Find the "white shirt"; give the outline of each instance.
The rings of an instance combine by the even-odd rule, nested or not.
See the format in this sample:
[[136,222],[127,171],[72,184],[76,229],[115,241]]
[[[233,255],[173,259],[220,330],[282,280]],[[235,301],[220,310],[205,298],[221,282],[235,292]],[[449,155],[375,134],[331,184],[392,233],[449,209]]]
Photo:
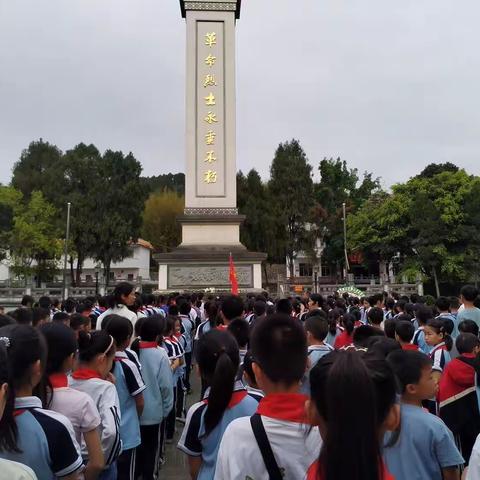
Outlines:
[[[97,330],[102,330],[102,323],[104,318],[109,315],[115,314],[126,318],[131,321],[133,327],[135,327],[135,324],[139,316],[135,313],[128,309],[127,305],[120,304],[115,307],[108,309],[98,317],[96,325]],[[141,317],[146,316],[142,314]]]
[[[261,415],[265,430],[278,465],[284,474],[285,480],[295,480],[304,478],[308,469],[318,458],[322,442],[318,429],[300,422],[304,409],[304,404],[307,397],[302,395],[277,394],[265,397],[260,403],[258,411]],[[269,476],[250,423],[250,416],[234,420],[225,431],[220,447],[218,455],[215,476],[215,480],[243,480],[247,478],[258,480],[269,480]]]
[[466,477],[466,480],[480,480],[480,434],[477,438],[472,450]]
[[7,460],[0,459],[0,480],[37,480],[35,473],[29,467],[19,463]]

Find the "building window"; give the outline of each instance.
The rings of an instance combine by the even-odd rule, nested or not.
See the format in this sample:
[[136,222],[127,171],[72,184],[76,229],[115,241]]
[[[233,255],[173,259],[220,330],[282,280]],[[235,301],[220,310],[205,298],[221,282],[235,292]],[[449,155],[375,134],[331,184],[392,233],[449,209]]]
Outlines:
[[91,283],[93,280],[92,275],[87,274],[85,278],[85,279],[87,283]]
[[128,274],[128,278],[127,278],[130,282],[134,280],[134,274]]
[[313,274],[313,268],[311,264],[305,263],[300,263],[299,266],[299,276],[302,277],[311,277]]
[[115,272],[109,272],[109,276],[110,280],[115,280]]
[[321,267],[322,275],[323,277],[327,277],[331,276],[331,270],[329,266],[327,265],[322,265]]

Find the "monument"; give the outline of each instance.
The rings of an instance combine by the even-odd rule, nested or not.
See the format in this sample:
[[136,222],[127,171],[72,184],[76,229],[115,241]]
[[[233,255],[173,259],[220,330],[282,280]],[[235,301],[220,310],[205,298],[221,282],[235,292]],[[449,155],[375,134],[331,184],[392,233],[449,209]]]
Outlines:
[[257,290],[262,288],[261,262],[267,257],[264,253],[250,252],[240,243],[240,226],[246,217],[238,214],[236,186],[236,105],[235,82],[235,24],[240,15],[241,0],[180,0],[182,16],[186,19],[187,42],[186,61],[186,186],[184,215],[178,218],[182,228],[182,242],[174,251],[156,255],[159,266],[159,291],[213,288],[220,290],[229,290],[229,256],[231,252],[235,263],[240,290]]

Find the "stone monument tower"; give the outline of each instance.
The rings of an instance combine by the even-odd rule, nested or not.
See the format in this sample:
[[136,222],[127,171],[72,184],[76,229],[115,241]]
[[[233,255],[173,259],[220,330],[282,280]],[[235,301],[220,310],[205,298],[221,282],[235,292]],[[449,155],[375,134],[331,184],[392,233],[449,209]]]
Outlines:
[[186,191],[184,215],[178,218],[182,228],[182,244],[172,252],[155,256],[159,264],[159,290],[197,289],[206,288],[229,289],[229,255],[231,252],[236,265],[239,287],[246,290],[261,289],[261,262],[266,258],[265,254],[248,251],[240,242],[240,226],[244,219],[237,211],[236,176],[236,106],[235,83],[235,24],[240,15],[241,0],[180,0],[182,16],[186,19],[187,40],[186,65]]

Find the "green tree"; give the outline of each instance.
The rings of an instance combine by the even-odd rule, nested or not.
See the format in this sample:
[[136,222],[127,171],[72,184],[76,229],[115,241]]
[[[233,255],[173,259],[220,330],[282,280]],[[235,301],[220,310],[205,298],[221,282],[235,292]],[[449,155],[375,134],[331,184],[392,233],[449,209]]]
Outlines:
[[137,241],[142,224],[142,215],[147,194],[142,185],[140,178],[142,167],[130,152],[126,157],[122,152],[107,150],[98,163],[98,182],[96,186],[95,202],[96,206],[93,214],[98,222],[95,231],[95,246],[93,250],[93,256],[95,260],[101,262],[104,268],[104,274],[107,284],[109,280],[111,264],[122,260],[131,254],[131,243]]
[[50,200],[46,192],[52,190],[55,186],[58,180],[57,176],[58,172],[55,167],[61,159],[62,153],[56,146],[41,140],[31,142],[27,149],[22,152],[19,161],[15,163],[13,170],[12,186],[22,192],[26,199],[30,198],[33,191],[40,191]]
[[313,206],[313,183],[311,174],[312,168],[309,164],[307,157],[299,142],[294,140],[279,145],[270,168],[269,194],[274,207],[273,214],[283,226],[279,239],[282,243],[284,253],[289,262],[290,276],[294,277],[294,267],[293,263],[297,253],[304,249],[306,241],[307,224],[310,220]]
[[148,192],[152,193],[168,191],[172,191],[178,193],[180,197],[185,195],[185,177],[184,173],[177,173],[175,174],[170,173],[161,175],[148,177],[142,177],[141,181],[144,187]]
[[181,229],[180,225],[177,221],[177,216],[183,213],[185,203],[184,198],[174,191],[165,190],[164,192],[151,193],[146,203],[143,215],[143,223],[141,233],[143,238],[151,242],[157,252],[167,252],[173,247],[177,247],[181,240]]
[[48,279],[56,270],[58,261],[62,251],[62,242],[59,238],[58,232],[53,228],[54,220],[57,212],[53,205],[45,200],[42,193],[33,191],[28,202],[18,209],[15,215],[9,243],[11,259],[13,260],[13,270],[17,275],[22,276],[25,280],[32,275],[36,275],[37,286],[40,286],[41,282]]
[[10,238],[14,223],[14,217],[20,206],[23,197],[21,193],[12,187],[0,185],[0,260],[3,260],[7,255],[10,245]]

